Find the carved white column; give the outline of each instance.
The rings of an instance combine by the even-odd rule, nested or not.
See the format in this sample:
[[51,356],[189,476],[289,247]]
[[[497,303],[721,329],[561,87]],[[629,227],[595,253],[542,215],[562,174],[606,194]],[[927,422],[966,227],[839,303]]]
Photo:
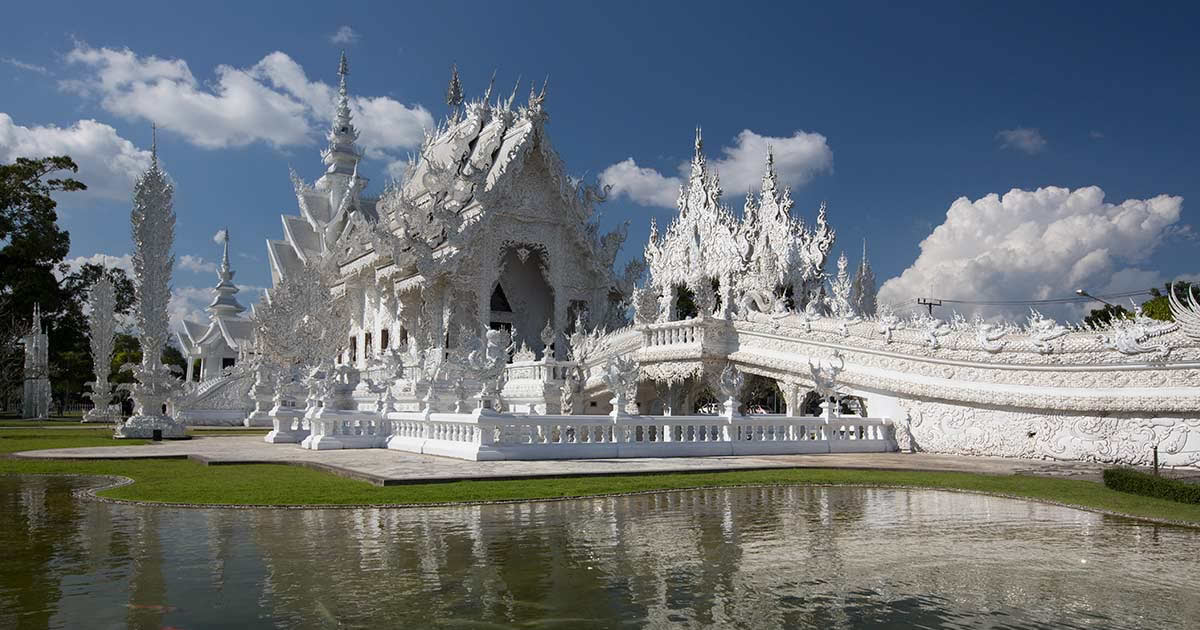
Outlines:
[[134,243],[133,267],[137,300],[137,320],[140,330],[139,340],[142,351],[142,362],[133,372],[138,382],[131,388],[135,406],[134,415],[117,428],[116,438],[150,438],[157,432],[164,438],[185,438],[186,434],[184,425],[164,413],[164,405],[181,389],[181,383],[161,361],[161,353],[168,340],[168,322],[167,307],[171,296],[169,284],[174,261],[171,251],[174,236],[173,187],[167,174],[160,168],[155,147],[152,151],[151,166],[138,180],[135,186],[131,219],[131,230]]
[[243,425],[247,427],[259,427],[272,426],[272,421],[270,413],[275,397],[275,389],[272,385],[272,378],[264,364],[260,361],[255,368],[255,381],[250,393],[252,398],[255,402],[254,410],[243,421]]

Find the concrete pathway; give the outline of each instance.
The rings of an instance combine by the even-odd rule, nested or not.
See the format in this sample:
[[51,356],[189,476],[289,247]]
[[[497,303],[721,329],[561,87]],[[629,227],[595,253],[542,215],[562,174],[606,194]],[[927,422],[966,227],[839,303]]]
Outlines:
[[208,464],[287,463],[308,466],[382,485],[436,481],[588,475],[740,470],[802,467],[970,472],[988,474],[1029,474],[1099,481],[1104,465],[1088,463],[947,455],[894,453],[700,457],[476,462],[381,449],[359,449],[311,451],[292,444],[269,445],[258,435],[239,436],[203,437],[180,441],[169,441],[145,445],[55,449],[19,452],[13,455],[28,458],[92,459],[191,458]]

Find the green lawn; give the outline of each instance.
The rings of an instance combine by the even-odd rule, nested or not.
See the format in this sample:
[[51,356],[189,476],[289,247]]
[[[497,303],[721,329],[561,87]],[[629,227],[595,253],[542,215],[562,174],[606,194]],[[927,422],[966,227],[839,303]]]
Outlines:
[[10,418],[0,419],[0,427],[34,427],[56,425],[82,425],[80,416],[72,417],[54,417],[46,419],[22,419]]
[[112,426],[92,426],[82,425],[77,427],[46,429],[37,428],[21,429],[0,429],[0,455],[19,451],[30,450],[100,446],[116,446],[146,444],[148,440],[114,440]]
[[[556,498],[673,489],[766,484],[850,484],[966,490],[1043,500],[1143,517],[1200,524],[1200,505],[1190,505],[1116,492],[1096,482],[1028,476],[1003,476],[960,473],[825,469],[786,469],[782,470],[573,477],[548,479],[448,482],[381,487],[304,467],[269,464],[208,466],[184,460],[53,461],[1,457],[0,473],[62,473],[120,475],[134,479],[136,483],[104,492],[106,497],[157,502],[276,505],[410,504]],[[0,431],[0,454],[29,449],[115,444],[99,429]],[[121,441],[121,445],[141,443],[145,441]]]

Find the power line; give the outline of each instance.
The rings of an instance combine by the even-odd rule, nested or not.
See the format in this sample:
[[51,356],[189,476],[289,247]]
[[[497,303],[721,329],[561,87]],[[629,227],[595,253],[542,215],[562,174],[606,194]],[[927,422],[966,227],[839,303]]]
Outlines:
[[1142,290],[1099,296],[1076,296],[1036,300],[961,300],[942,298],[918,298],[918,304],[925,305],[929,300],[938,301],[947,304],[958,304],[992,306],[1044,305],[1089,302],[1098,299],[1118,299],[1146,295],[1150,295],[1149,290]]

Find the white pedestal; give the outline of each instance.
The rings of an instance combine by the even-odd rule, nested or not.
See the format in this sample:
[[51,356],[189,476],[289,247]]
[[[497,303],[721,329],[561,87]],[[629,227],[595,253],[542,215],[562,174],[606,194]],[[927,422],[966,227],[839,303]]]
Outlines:
[[152,439],[156,430],[160,430],[162,439],[178,439],[187,437],[185,426],[169,416],[161,415],[139,415],[130,418],[116,430],[115,437],[119,439],[133,438]]
[[264,437],[264,441],[270,443],[301,443],[309,434],[309,430],[303,428],[303,411],[290,408],[275,408],[270,413],[273,429]]

